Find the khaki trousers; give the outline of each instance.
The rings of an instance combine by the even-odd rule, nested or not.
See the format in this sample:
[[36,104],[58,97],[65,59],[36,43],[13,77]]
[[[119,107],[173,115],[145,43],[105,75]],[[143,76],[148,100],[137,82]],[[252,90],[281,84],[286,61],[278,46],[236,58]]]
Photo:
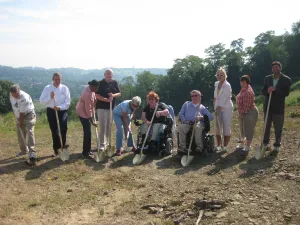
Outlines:
[[103,146],[107,145],[109,141],[110,125],[110,110],[108,109],[97,109],[97,113],[99,125],[100,129],[99,128],[99,133],[100,145]]
[[[26,136],[27,138],[27,145],[30,153],[36,151],[35,148],[35,144],[34,129],[36,121],[36,116],[34,112],[31,112],[27,114],[24,116],[23,124],[22,122],[21,129],[26,143]],[[17,126],[17,131],[18,141],[20,148],[21,152],[26,153],[27,153],[26,147],[22,138],[20,131],[20,130]]]
[[253,139],[255,126],[258,119],[258,110],[256,107],[248,111],[243,117],[239,119],[240,127],[240,133],[242,138],[246,137],[247,142],[248,141],[252,141]]
[[[179,129],[179,140],[181,148],[181,150],[184,150],[186,147],[186,135],[192,126],[193,125],[185,124],[180,124]],[[203,124],[200,122],[198,122],[195,127],[195,135],[194,133],[195,142],[197,146],[197,150],[200,150],[200,152],[203,148],[202,132],[204,128]]]

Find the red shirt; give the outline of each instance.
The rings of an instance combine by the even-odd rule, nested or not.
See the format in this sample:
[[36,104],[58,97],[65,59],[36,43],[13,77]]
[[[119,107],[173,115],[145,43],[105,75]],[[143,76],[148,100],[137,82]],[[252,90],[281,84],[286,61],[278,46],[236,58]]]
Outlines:
[[244,114],[248,112],[249,110],[254,108],[255,106],[255,95],[253,90],[251,86],[249,84],[246,88],[242,88],[240,92],[236,97],[236,102],[238,107],[238,111],[240,114]]
[[88,86],[86,86],[83,91],[79,101],[76,106],[76,111],[77,113],[80,117],[88,119],[93,117],[94,109],[94,105],[96,104],[96,100],[95,93],[91,91],[90,87]]

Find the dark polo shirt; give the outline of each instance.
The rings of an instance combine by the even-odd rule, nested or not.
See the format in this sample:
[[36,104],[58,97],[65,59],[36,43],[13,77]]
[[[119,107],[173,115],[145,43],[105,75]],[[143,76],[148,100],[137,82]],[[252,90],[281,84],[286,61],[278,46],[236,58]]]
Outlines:
[[[120,93],[120,89],[118,84],[117,81],[113,80],[111,80],[108,84],[104,79],[99,82],[99,86],[97,92],[96,90],[96,94],[98,94],[105,98],[107,98],[109,97],[108,93],[114,93],[112,94],[119,93]],[[96,109],[108,109],[110,108],[110,104],[109,102],[105,102],[97,99],[96,105]],[[115,106],[115,103],[116,99],[114,98],[113,97],[112,108],[112,110]]]

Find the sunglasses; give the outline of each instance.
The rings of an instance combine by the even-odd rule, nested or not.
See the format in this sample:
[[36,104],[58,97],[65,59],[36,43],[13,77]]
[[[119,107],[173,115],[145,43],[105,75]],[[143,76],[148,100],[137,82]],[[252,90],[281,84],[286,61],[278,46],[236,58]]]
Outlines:
[[198,97],[200,95],[191,95],[191,97]]
[[217,74],[219,75],[215,75],[218,76],[225,76],[222,74]]

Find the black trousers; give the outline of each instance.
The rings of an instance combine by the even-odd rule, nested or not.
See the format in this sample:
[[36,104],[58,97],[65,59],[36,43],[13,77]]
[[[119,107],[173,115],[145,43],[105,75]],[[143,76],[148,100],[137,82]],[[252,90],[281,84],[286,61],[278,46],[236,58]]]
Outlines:
[[[52,134],[53,145],[53,149],[56,154],[58,153],[58,149],[62,148],[61,147],[58,130],[56,117],[55,112],[55,110],[51,108],[47,108],[47,117],[48,121]],[[57,111],[60,124],[61,133],[63,145],[64,147],[66,143],[67,127],[68,117],[67,110],[60,110],[62,111]]]
[[270,131],[272,123],[273,123],[274,128],[275,132],[275,140],[274,147],[280,147],[281,145],[281,139],[283,127],[284,121],[284,114],[275,114],[269,113],[267,122],[266,127],[266,129],[263,141],[264,144],[269,144],[270,138]]
[[83,138],[83,149],[82,153],[84,156],[88,156],[91,149],[91,125],[89,119],[83,118],[79,116],[81,123],[83,127],[83,131],[84,135]]

